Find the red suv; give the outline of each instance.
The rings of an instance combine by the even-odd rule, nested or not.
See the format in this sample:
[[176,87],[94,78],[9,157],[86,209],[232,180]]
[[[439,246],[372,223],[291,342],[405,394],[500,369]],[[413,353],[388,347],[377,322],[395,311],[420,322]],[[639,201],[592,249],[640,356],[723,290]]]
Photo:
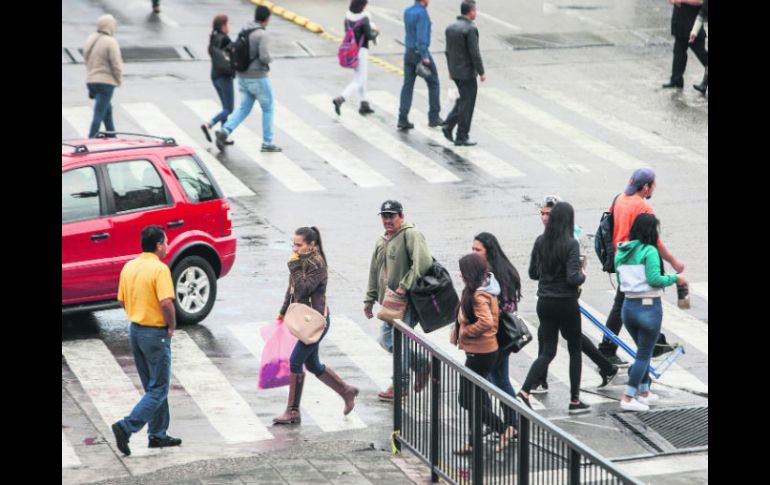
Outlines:
[[230,207],[213,177],[191,148],[177,145],[174,139],[121,133],[111,138],[100,132],[95,139],[62,140],[62,314],[119,307],[116,299],[120,273],[125,263],[141,253],[140,232],[146,225],[156,224],[164,227],[168,241],[168,252],[165,261],[171,269],[175,290],[176,315],[179,323],[197,323],[208,315],[216,299],[217,280],[229,272],[235,260],[236,238],[232,234]]

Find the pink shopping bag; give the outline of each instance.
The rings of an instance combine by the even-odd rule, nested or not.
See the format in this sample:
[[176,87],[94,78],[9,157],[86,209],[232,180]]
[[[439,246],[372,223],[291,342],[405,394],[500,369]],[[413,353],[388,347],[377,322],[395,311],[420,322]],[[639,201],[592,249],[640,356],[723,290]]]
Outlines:
[[290,375],[290,356],[298,339],[291,334],[283,321],[276,321],[262,328],[260,332],[265,344],[261,359],[258,388],[263,389],[285,386],[289,385]]

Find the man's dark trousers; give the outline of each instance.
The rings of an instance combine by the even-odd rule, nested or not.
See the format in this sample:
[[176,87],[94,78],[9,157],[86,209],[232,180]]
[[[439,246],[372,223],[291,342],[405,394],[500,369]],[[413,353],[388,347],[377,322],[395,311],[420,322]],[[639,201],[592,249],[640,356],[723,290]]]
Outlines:
[[459,98],[456,102],[452,110],[446,118],[446,126],[451,130],[457,125],[457,132],[455,138],[456,141],[463,141],[468,140],[469,133],[477,95],[477,90],[478,86],[475,77],[471,79],[454,80],[459,92]]
[[[416,75],[415,71],[417,64],[422,62],[420,55],[414,51],[407,49],[404,56],[404,83],[403,83],[400,97],[399,116],[398,120],[404,122],[408,121],[408,114],[411,108]],[[429,67],[431,74],[426,80],[429,93],[429,113],[428,111],[429,122],[434,122],[439,120],[440,106],[440,89],[438,73],[432,57],[429,53],[428,58],[430,61]]]
[[705,48],[705,31],[701,29],[693,43],[689,44],[689,38],[676,36],[673,51],[673,63],[672,68],[671,83],[677,85],[684,85],[684,74],[686,67],[688,55],[688,48],[692,49],[696,56],[704,67],[708,66],[708,53]]

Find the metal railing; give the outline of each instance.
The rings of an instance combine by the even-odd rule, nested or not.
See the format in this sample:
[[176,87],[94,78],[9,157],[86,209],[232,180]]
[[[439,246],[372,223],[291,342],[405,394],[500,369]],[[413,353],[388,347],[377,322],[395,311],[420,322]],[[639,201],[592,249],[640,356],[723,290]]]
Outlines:
[[[518,485],[555,484],[563,485],[592,484],[625,484],[642,485],[642,481],[630,476],[567,433],[551,423],[445,353],[401,321],[396,319],[393,326],[394,398],[394,444],[398,450],[405,446],[430,467],[432,481],[437,482],[440,477],[452,484],[514,484]],[[517,433],[517,438],[507,440],[505,434],[512,432],[511,425]]]

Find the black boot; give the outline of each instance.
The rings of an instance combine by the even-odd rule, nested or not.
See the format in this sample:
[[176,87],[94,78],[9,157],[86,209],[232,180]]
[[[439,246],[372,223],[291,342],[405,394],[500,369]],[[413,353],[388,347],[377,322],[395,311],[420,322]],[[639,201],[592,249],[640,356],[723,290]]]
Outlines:
[[340,106],[344,103],[345,99],[343,97],[339,96],[335,98],[334,97],[333,102],[334,108],[337,115],[341,115]]
[[365,115],[374,113],[369,104],[367,101],[362,101],[360,105],[359,112],[361,115]]
[[693,88],[700,92],[701,94],[705,95],[707,90],[708,82],[708,74],[704,74],[704,76],[701,83],[699,84],[693,85]]

